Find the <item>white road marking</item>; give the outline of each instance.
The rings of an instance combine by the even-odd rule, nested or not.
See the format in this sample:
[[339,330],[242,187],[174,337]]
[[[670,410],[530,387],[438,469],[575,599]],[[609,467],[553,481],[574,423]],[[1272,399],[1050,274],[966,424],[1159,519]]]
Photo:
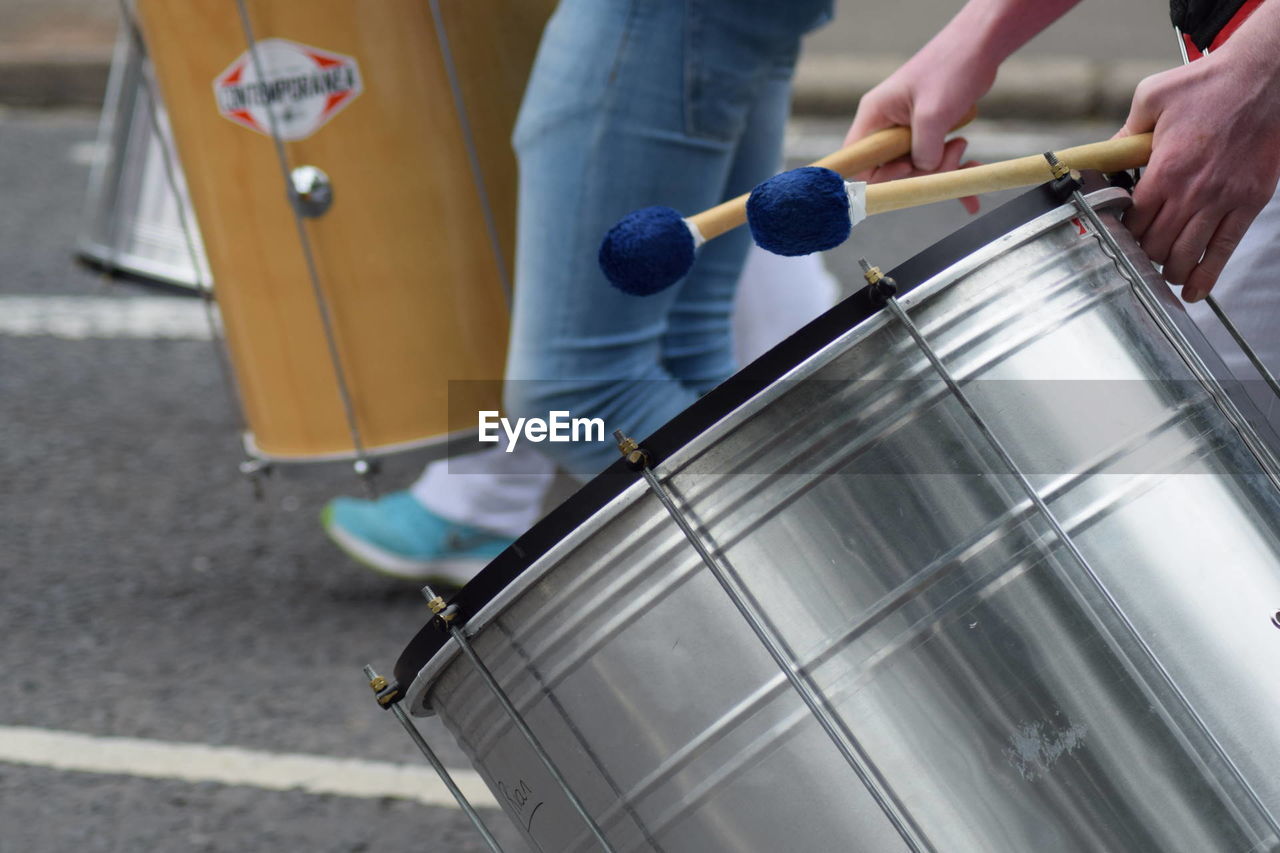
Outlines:
[[[28,727],[0,726],[0,762],[87,773],[120,775],[196,783],[209,782],[281,791],[291,790],[359,798],[397,798],[432,806],[457,808],[457,804],[433,770],[425,766],[259,751],[230,747],[90,735]],[[471,770],[451,769],[451,776],[474,806],[496,808],[497,803],[477,773]]]
[[211,334],[203,303],[197,298],[173,297],[15,296],[0,296],[0,334],[23,337],[47,336],[71,340],[126,338],[192,340],[210,340]]

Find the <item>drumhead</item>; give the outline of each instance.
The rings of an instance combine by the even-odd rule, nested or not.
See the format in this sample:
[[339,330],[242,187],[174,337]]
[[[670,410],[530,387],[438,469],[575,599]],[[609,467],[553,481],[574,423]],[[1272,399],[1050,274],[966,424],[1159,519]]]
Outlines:
[[[865,287],[827,311],[717,387],[641,442],[656,466],[820,350],[877,313]],[[541,520],[489,564],[451,599],[462,621],[472,617],[517,580],[533,564],[643,477],[620,458]],[[989,243],[1063,205],[1064,201],[1046,182],[987,213],[888,272],[897,284],[900,297]],[[398,683],[406,689],[449,638],[434,619],[420,630],[398,658],[393,672]],[[1083,190],[1090,193],[1112,185],[1099,173],[1085,173]]]

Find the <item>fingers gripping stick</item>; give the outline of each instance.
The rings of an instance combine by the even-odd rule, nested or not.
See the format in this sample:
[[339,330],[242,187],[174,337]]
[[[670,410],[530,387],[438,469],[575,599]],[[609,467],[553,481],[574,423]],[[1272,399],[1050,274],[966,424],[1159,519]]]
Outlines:
[[[845,181],[830,170],[807,167],[780,174],[753,189],[746,209],[753,237],[762,248],[780,255],[801,255],[832,248],[846,240],[851,230],[864,216],[995,191],[1035,185],[1056,178],[1044,155],[1034,155],[998,163],[872,185]],[[1055,154],[1068,169],[1114,172],[1146,165],[1151,153],[1151,135],[1146,133],[1070,148]]]

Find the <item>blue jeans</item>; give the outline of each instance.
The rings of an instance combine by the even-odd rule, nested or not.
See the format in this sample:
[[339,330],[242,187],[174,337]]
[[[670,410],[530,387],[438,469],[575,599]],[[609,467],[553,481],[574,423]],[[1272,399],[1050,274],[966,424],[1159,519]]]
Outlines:
[[[750,189],[779,168],[792,72],[802,34],[828,18],[832,0],[562,0],[544,34],[513,137],[520,169],[516,287],[505,396],[508,417],[545,417],[552,410],[605,420],[607,437],[616,427],[638,438],[647,436],[735,370],[729,331],[734,289],[750,239],[745,227],[707,244],[682,283],[648,298],[627,295],[610,286],[597,266],[597,252],[603,235],[620,217],[644,205],[666,205],[688,216]],[[606,442],[544,443],[539,447],[577,476],[589,478],[618,457],[615,445]]]

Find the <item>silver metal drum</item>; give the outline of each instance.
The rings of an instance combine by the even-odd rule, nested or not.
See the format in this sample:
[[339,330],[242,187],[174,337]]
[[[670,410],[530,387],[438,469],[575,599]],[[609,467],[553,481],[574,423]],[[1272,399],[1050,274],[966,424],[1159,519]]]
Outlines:
[[[122,32],[116,47],[97,140],[96,154],[76,249],[81,259],[114,275],[194,289],[210,285],[212,280],[181,168],[170,137],[167,117],[154,86],[150,98],[143,88],[148,64],[133,46],[126,32]],[[165,154],[173,166],[173,185],[166,174]],[[158,107],[153,123],[152,102]]]
[[[1003,853],[1280,851],[1280,502],[1274,457],[1212,378],[1195,328],[1117,219],[1128,193],[1096,183],[1087,197],[1096,217],[1040,187],[895,270],[901,307],[964,395],[953,392],[899,317],[868,305],[866,290],[819,319],[642,444],[654,455],[653,482],[619,463],[518,542],[455,598],[454,637],[436,619],[407,648],[395,672],[410,713],[439,715],[537,851],[929,851]],[[485,664],[606,840],[598,841],[459,644],[461,637]],[[696,540],[760,622],[757,635],[699,555]],[[668,497],[693,542],[661,500]]]

